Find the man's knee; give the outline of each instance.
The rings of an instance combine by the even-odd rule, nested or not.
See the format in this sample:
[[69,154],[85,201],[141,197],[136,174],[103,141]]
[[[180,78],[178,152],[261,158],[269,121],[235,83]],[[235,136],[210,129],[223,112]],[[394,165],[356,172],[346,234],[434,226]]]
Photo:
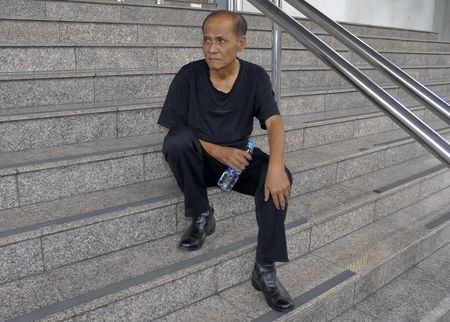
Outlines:
[[[259,176],[258,181],[258,190],[264,190],[265,181],[268,169],[269,158],[267,161],[262,168],[262,173],[264,173],[264,175]],[[291,187],[293,183],[293,177],[290,171],[287,167],[285,167],[285,171],[289,181],[290,185]]]
[[162,150],[165,156],[168,154],[181,154],[185,151],[191,149],[195,145],[198,140],[195,136],[191,128],[186,126],[177,127],[171,128],[169,132],[164,139]]

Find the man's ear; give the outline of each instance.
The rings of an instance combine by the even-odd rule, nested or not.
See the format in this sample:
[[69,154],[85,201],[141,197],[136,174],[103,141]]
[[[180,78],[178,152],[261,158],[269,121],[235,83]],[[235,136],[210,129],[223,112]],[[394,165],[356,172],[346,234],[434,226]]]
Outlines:
[[244,50],[247,44],[247,37],[245,36],[241,36],[238,41],[238,51],[240,52]]

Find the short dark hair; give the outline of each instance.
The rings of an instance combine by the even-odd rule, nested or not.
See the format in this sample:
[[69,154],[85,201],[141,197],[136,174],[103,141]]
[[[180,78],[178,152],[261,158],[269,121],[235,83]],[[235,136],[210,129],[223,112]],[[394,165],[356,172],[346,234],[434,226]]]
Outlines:
[[204,27],[207,20],[210,18],[223,15],[229,16],[232,19],[235,26],[235,33],[237,37],[245,36],[247,32],[247,23],[245,19],[241,14],[226,10],[218,10],[209,14],[204,20],[202,26],[202,31],[204,31]]

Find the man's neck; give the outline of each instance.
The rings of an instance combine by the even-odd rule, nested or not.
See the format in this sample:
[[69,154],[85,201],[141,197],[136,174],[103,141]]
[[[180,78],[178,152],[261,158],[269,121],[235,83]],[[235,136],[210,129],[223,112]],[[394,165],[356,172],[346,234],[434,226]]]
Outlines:
[[216,70],[210,69],[210,77],[214,79],[221,80],[227,80],[228,78],[236,76],[238,74],[240,67],[240,62],[236,57],[235,61],[228,66],[222,69],[218,70]]

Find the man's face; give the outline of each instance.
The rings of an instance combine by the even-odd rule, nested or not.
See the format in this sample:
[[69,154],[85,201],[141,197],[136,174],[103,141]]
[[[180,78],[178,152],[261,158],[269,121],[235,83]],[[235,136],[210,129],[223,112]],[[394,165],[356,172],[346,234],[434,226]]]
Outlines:
[[235,61],[238,52],[243,50],[245,46],[245,37],[238,37],[235,33],[235,29],[232,18],[225,15],[212,17],[207,20],[204,27],[202,46],[203,52],[207,63],[210,69],[218,71],[219,70],[227,67]]

